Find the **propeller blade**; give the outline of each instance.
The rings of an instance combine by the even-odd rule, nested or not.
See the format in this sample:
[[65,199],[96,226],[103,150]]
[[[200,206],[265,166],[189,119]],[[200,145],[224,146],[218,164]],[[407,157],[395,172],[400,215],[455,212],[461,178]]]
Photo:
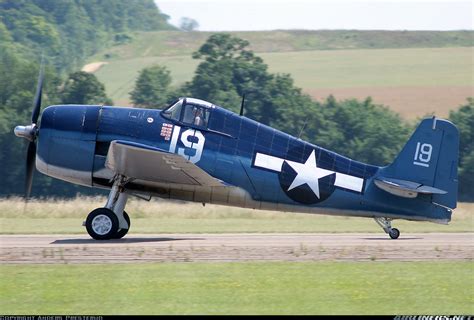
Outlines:
[[32,186],[33,172],[35,167],[36,149],[36,145],[34,142],[30,142],[28,146],[27,152],[26,167],[25,190],[25,199],[26,201],[29,197],[31,193]]
[[43,60],[41,63],[38,79],[36,92],[33,104],[33,109],[31,121],[36,124],[39,116],[41,106],[42,92],[44,75],[43,66]]

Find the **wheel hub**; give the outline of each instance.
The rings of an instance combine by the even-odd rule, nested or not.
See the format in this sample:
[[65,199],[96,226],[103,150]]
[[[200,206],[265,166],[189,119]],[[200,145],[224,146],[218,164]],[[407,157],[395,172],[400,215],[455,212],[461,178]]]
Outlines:
[[112,227],[112,222],[110,218],[105,215],[100,214],[93,218],[91,225],[93,231],[99,235],[105,235],[105,234],[109,233]]

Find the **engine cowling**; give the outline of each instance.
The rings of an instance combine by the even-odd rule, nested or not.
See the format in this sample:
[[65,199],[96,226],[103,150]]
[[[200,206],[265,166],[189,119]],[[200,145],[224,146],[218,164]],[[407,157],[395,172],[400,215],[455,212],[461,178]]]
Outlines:
[[96,142],[97,126],[101,106],[69,105],[57,105],[50,106],[43,111],[38,134],[38,147],[36,161],[36,168],[42,173],[55,178],[82,185],[88,186],[92,186],[92,176],[94,156]]

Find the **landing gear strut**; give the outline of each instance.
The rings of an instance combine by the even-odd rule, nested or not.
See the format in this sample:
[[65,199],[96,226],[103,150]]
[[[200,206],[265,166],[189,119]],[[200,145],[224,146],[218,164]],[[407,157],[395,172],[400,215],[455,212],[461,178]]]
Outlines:
[[374,217],[374,219],[383,229],[389,235],[391,239],[396,239],[399,237],[400,233],[400,232],[397,228],[393,228],[391,227],[391,223],[392,219],[388,218],[380,217]]
[[107,200],[105,207],[96,209],[90,212],[85,222],[86,229],[88,233],[93,239],[100,240],[119,239],[126,235],[130,227],[130,219],[128,215],[124,210],[127,199],[127,195],[124,191],[124,186],[127,181],[124,176],[118,175],[115,179]]

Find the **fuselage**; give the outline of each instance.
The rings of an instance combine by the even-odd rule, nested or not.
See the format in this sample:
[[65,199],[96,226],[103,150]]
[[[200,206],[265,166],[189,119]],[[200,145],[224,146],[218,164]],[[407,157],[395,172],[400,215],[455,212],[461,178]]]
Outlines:
[[[167,152],[180,154],[223,183],[223,187],[202,187],[179,185],[164,182],[150,183],[139,183],[132,181],[127,184],[127,192],[183,200],[271,210],[348,215],[371,217],[379,216],[441,222],[449,222],[450,212],[437,208],[429,201],[398,198],[376,187],[372,181],[383,168],[355,161],[209,103],[195,99],[181,100],[181,110],[163,110],[117,107],[70,105],[49,107],[44,110],[41,121],[36,166],[39,171],[50,176],[73,183],[93,187],[106,188],[110,187],[114,173],[104,166],[111,140],[124,140],[154,147]],[[193,110],[186,108],[193,105]]]

